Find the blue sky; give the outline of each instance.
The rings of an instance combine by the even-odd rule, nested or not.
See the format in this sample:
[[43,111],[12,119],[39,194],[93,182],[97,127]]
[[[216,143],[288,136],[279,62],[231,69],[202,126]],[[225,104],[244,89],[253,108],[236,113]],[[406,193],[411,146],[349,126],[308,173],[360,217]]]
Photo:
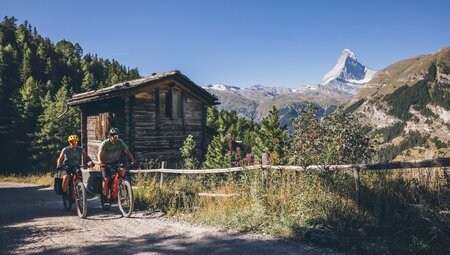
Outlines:
[[138,68],[143,76],[175,69],[179,70],[201,86],[217,83],[246,87],[257,84],[272,86],[297,87],[319,83],[325,73],[332,68],[344,48],[352,49],[361,63],[377,70],[402,59],[430,53],[444,47],[450,46],[450,1],[429,0],[425,1],[361,1],[330,1],[321,0],[311,1],[220,0],[104,1],[47,1],[1,0],[0,5],[0,16],[15,16],[21,22],[28,20],[44,37],[48,37],[54,42],[64,39],[79,43],[85,52],[95,53],[102,58],[115,59],[125,65]]

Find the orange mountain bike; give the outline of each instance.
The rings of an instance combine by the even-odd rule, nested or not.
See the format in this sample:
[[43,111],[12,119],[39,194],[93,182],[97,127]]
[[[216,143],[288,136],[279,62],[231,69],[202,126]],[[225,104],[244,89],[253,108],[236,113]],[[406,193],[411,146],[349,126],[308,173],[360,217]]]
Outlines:
[[86,218],[88,210],[87,206],[87,202],[86,189],[84,184],[82,180],[82,176],[76,173],[76,168],[65,167],[65,170],[70,174],[68,186],[68,190],[67,195],[63,195],[63,202],[65,211],[70,211],[74,202],[75,202],[78,216],[82,218]]
[[125,178],[127,173],[125,165],[116,163],[118,164],[106,164],[102,166],[111,169],[111,176],[109,179],[108,188],[108,192],[107,196],[104,195],[101,188],[100,195],[101,193],[101,205],[104,210],[109,211],[112,203],[118,203],[119,208],[122,213],[123,217],[130,217],[133,211],[134,207],[134,203],[132,189],[130,182]]

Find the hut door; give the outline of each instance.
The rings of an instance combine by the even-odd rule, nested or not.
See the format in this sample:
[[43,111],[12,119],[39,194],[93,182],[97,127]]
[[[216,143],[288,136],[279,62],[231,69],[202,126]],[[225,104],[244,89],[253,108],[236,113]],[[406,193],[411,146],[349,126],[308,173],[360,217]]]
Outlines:
[[106,113],[101,113],[97,115],[96,126],[96,140],[102,141],[106,139],[108,134],[108,132],[111,126],[110,124],[111,122],[111,116],[109,112],[104,112]]

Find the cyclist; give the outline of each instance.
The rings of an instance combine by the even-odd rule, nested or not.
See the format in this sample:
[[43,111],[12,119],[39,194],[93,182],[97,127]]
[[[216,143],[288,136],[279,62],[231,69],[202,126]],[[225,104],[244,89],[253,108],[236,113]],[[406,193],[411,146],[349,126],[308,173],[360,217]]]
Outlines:
[[108,201],[110,198],[108,192],[108,182],[112,175],[111,170],[110,164],[114,164],[119,162],[122,151],[127,155],[129,161],[132,165],[136,165],[134,158],[127,146],[123,140],[119,139],[119,130],[113,127],[109,131],[108,135],[108,139],[104,140],[101,144],[99,148],[98,155],[98,160],[99,160],[103,178],[102,185],[102,190],[104,197],[105,195]]
[[95,165],[91,159],[87,154],[82,147],[77,146],[79,140],[77,135],[70,135],[67,140],[70,145],[64,148],[63,148],[57,161],[57,169],[61,171],[61,175],[63,176],[62,187],[64,197],[67,196],[69,177],[71,173],[74,173],[81,176],[80,160],[83,155],[88,161],[88,166],[92,167]]

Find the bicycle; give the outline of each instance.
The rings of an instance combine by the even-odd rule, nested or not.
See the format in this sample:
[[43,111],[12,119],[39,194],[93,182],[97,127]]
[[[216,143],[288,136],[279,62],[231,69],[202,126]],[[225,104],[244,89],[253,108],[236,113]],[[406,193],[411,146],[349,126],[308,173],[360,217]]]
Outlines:
[[[130,217],[133,211],[134,207],[134,203],[132,189],[130,182],[126,178],[125,180],[126,168],[124,164],[113,163],[115,164],[103,164],[102,167],[111,169],[112,175],[108,181],[108,187],[107,196],[104,195],[102,189],[100,189],[101,203],[102,207],[105,211],[109,211],[111,207],[111,204],[117,202],[120,210],[124,217]],[[109,195],[110,199],[106,199]]]
[[66,197],[63,193],[63,202],[65,211],[70,211],[74,202],[76,206],[77,213],[80,218],[86,218],[88,213],[87,202],[86,189],[84,184],[82,180],[82,176],[76,172],[77,168],[65,167],[66,173],[70,173],[67,193]]

